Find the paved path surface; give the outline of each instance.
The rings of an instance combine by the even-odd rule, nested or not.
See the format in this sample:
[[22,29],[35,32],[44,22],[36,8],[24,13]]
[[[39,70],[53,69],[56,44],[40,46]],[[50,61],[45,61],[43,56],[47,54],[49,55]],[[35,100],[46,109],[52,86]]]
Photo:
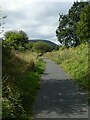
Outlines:
[[[80,92],[76,86],[74,84],[72,80],[70,80],[69,76],[56,64],[50,60],[48,59],[44,59],[46,63],[46,68],[45,72],[42,77],[40,89],[37,96],[36,97],[34,107],[33,105],[34,120],[43,120],[44,117],[44,120],[49,120],[51,118],[59,118],[61,120],[62,117],[63,119],[67,120],[71,120],[71,118],[75,118],[75,119],[76,120],[76,118],[81,118],[80,120],[88,120],[85,118],[88,118],[88,108],[86,95],[82,92]],[[67,118],[69,119],[66,119]]]

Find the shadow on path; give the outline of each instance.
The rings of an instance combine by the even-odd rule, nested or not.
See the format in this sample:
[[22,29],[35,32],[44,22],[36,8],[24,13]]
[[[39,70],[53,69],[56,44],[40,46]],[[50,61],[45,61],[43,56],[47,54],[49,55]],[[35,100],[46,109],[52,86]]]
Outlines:
[[[68,120],[71,118],[82,118],[84,120],[83,118],[89,118],[88,117],[88,110],[87,99],[85,93],[79,91],[77,87],[76,88],[72,81],[73,80],[64,79],[60,79],[60,76],[57,77],[53,79],[50,74],[52,74],[52,72],[48,71],[46,65],[46,70],[42,78],[40,89],[37,96],[36,97],[35,103],[33,107],[33,111],[35,119],[36,120],[38,120],[35,118],[47,118],[46,120],[49,118],[64,118],[67,120],[67,119],[66,118],[70,118]],[[57,75],[59,73],[60,71],[57,71]],[[48,77],[48,81],[47,79]],[[66,75],[65,76],[66,78]]]

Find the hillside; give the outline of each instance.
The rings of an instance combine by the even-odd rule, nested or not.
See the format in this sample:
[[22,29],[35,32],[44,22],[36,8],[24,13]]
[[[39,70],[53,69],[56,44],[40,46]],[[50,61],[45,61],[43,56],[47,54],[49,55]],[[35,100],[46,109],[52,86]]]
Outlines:
[[57,48],[59,46],[53,42],[52,42],[48,40],[36,39],[32,39],[28,41],[31,42],[38,42],[39,41],[44,42],[48,44],[54,48]]
[[88,81],[88,46],[87,42],[85,45],[84,43],[80,45],[79,46],[74,48],[74,47],[68,49],[63,47],[62,47],[57,51],[56,51],[49,53],[49,52],[45,54],[45,56],[51,59],[57,63],[70,75],[72,79],[76,81],[76,82],[79,86],[79,87],[90,91],[90,88],[88,84],[90,84]]

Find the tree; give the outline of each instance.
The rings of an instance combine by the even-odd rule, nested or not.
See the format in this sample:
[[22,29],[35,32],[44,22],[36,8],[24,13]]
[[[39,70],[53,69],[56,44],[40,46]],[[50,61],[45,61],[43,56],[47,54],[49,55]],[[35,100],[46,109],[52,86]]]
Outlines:
[[69,46],[71,43],[70,39],[71,41],[70,36],[71,38],[71,29],[69,27],[69,19],[68,15],[60,15],[59,23],[60,21],[58,29],[56,31],[56,35],[58,38],[59,42],[63,45]]
[[68,14],[64,15],[60,15],[59,22],[59,26],[56,31],[56,35],[58,39],[61,44],[66,46],[68,47],[72,46],[76,46],[80,44],[81,41],[80,38],[76,33],[77,24],[80,20],[80,14],[82,10],[84,7],[84,6],[88,5],[88,2],[74,2],[73,6],[69,9]]
[[81,41],[80,37],[76,34],[77,24],[80,20],[80,15],[82,11],[82,10],[84,7],[85,6],[89,4],[88,2],[74,2],[74,3],[70,10],[69,9],[69,13],[70,23],[69,24],[72,29],[72,32],[73,44],[75,46],[79,45],[81,42]]
[[25,32],[21,31],[17,32],[19,31],[10,31],[6,32],[4,36],[5,36],[5,40],[3,41],[4,45],[6,45],[12,47],[16,49],[22,49],[22,47],[25,48],[25,47],[28,42],[28,38]]
[[11,35],[16,33],[16,31],[8,31],[4,33],[4,35],[5,39],[8,39]]
[[88,5],[86,5],[83,9],[80,15],[80,20],[77,25],[77,31],[76,32],[79,37],[80,37],[81,41],[86,42],[84,41],[89,41],[90,39],[90,6]]
[[41,53],[50,52],[51,50],[51,46],[46,43],[39,41],[33,44],[33,50],[39,53]]
[[21,34],[23,39],[22,38],[22,42],[27,43],[28,43],[28,37],[26,33],[24,31],[20,30],[19,33]]

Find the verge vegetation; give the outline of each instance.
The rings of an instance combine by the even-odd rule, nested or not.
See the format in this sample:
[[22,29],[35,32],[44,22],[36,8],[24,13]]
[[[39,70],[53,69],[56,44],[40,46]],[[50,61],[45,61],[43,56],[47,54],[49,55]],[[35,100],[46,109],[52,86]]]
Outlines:
[[[9,32],[8,33],[4,35],[9,35],[3,42],[2,45],[2,53],[3,51],[2,58],[2,80],[2,86],[3,84],[2,91],[2,114],[3,120],[14,119],[18,120],[21,119],[32,120],[32,107],[34,100],[35,95],[36,95],[39,88],[39,83],[42,72],[43,74],[45,64],[41,58],[37,58],[36,53],[33,52],[27,49],[26,50],[27,39],[26,34],[22,35],[23,33],[24,32],[17,33],[19,32],[10,32],[10,35]],[[24,39],[23,37],[24,35]],[[12,37],[13,36],[15,37]]]
[[88,69],[89,71],[88,66],[88,43],[82,43],[82,44],[76,47],[67,48],[63,47],[59,47],[61,48],[57,51],[49,52],[44,55],[45,56],[51,59],[60,65],[72,78],[73,79],[75,80],[80,87],[87,90],[88,91],[90,91],[90,82],[88,80],[89,74]]
[[32,118],[32,105],[39,86],[40,77],[44,70],[45,62],[44,64],[43,60],[38,57],[43,55],[51,59],[59,64],[64,68],[67,73],[69,73],[72,78],[77,82],[80,87],[84,89],[90,93],[90,82],[88,81],[89,75],[90,77],[88,70],[89,70],[88,65],[88,46],[90,39],[90,21],[90,7],[88,2],[74,2],[73,6],[71,7],[66,15],[60,14],[58,27],[56,31],[56,35],[58,39],[62,46],[58,51],[52,51],[52,48],[48,45],[44,43],[40,42],[33,44],[35,43],[29,43],[28,37],[26,33],[23,31],[7,31],[4,36],[5,38],[2,43],[2,54],[3,52],[2,59],[2,86],[3,84],[2,90],[3,94],[2,95],[2,107],[3,119],[16,119],[16,120],[20,119],[24,119],[31,120]]
[[79,2],[77,1],[73,3],[73,4],[67,13],[68,14],[59,14],[59,24],[56,30],[56,34],[57,38],[61,45],[60,50],[59,50],[55,52],[47,53],[46,56],[47,56],[58,63],[61,66],[65,69],[67,73],[69,73],[72,78],[77,82],[81,89],[82,88],[87,90],[85,91],[89,91],[88,93],[90,94],[90,84],[89,79],[88,81],[90,75],[89,74],[89,65],[88,61],[89,55],[88,48],[89,50],[90,35],[90,21],[90,5],[88,1],[86,2],[81,1]]

